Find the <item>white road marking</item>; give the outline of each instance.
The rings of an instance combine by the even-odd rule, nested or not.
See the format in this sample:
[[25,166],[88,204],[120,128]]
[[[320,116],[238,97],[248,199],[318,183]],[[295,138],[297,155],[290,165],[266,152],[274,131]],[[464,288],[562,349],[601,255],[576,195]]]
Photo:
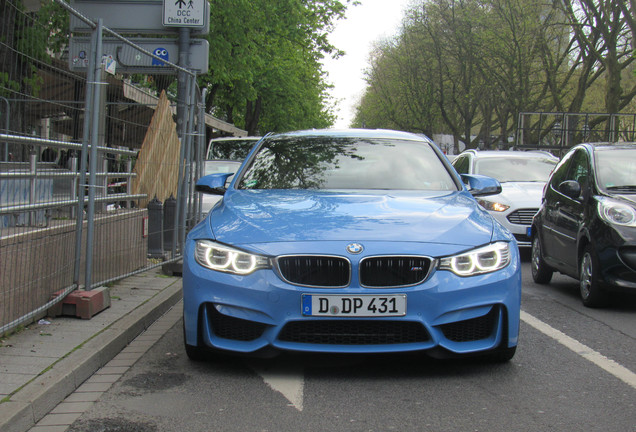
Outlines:
[[[554,328],[524,311],[521,311],[521,320],[542,333],[552,338],[578,355],[586,359],[630,386],[636,389],[636,374],[613,360],[597,352],[560,331]],[[253,363],[249,366],[274,390],[280,393],[299,411],[303,411],[304,372],[302,368],[286,363],[272,367],[265,367]]]
[[577,354],[601,368],[632,387],[636,389],[636,374],[613,360],[595,351],[560,331],[552,327],[531,315],[521,310],[521,319],[526,323],[542,333],[554,339]]
[[288,399],[295,408],[299,411],[303,410],[304,373],[303,369],[286,363],[276,367],[272,367],[268,368],[251,364],[250,367],[263,378],[264,382],[274,390],[280,393]]

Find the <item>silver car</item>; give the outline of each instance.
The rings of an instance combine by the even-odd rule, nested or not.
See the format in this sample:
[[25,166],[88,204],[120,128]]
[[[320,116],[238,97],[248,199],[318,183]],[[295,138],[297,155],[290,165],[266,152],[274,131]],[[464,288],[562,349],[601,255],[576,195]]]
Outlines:
[[502,193],[478,199],[480,204],[516,237],[519,247],[527,248],[531,247],[531,241],[528,235],[528,230],[532,223],[533,218],[540,206],[544,187],[551,173],[559,159],[547,152],[539,151],[481,151],[472,149],[463,152],[451,162],[459,174],[480,174],[495,178],[501,183]]
[[[203,175],[231,172],[235,173],[253,146],[261,137],[223,137],[211,139],[207,149]],[[201,199],[201,210],[203,214],[207,214],[212,207],[222,198],[218,195],[202,194]],[[232,177],[227,180],[231,181]]]

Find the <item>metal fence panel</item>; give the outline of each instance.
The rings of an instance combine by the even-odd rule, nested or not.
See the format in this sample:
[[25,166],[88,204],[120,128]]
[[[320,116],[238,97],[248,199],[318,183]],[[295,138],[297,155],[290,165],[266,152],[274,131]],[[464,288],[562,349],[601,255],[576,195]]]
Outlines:
[[571,147],[582,142],[616,142],[620,141],[631,142],[636,141],[636,114],[578,113],[550,112],[524,112],[519,114],[516,141],[515,147],[522,149],[536,149],[549,150],[560,157]]
[[[195,74],[165,60],[160,63],[163,75],[169,67],[175,77],[180,70],[187,93],[184,128],[177,134],[174,118],[176,107],[165,94],[153,94],[145,84],[149,78],[106,73],[107,66],[97,59],[95,71],[78,72],[65,50],[55,54],[41,48],[47,47],[46,32],[30,32],[38,23],[38,13],[25,10],[20,0],[6,0],[0,4],[0,193],[0,335],[45,315],[49,308],[74,289],[87,290],[150,268],[179,260],[186,230],[199,221],[201,216],[192,184],[202,170],[206,128],[214,128],[242,137],[246,132],[205,114]],[[127,45],[127,53],[136,50],[143,56],[153,55],[130,40],[100,25],[100,21],[85,17],[60,0],[55,0],[73,16],[91,23],[93,40],[100,41],[103,33]],[[162,239],[173,236],[171,241],[149,244],[149,239]],[[101,52],[101,45],[96,42],[94,53]],[[148,202],[160,207],[149,211]]]

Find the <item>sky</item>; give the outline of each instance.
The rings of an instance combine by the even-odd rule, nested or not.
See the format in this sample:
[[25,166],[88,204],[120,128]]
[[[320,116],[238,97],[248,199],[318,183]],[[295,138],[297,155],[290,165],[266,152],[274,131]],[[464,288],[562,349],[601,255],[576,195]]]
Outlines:
[[330,42],[339,49],[346,53],[336,60],[326,59],[323,63],[328,74],[328,81],[335,86],[330,93],[333,98],[337,101],[336,110],[337,119],[334,128],[345,128],[349,126],[354,116],[354,108],[362,95],[365,87],[364,76],[364,71],[368,66],[368,59],[374,42],[393,36],[398,32],[400,24],[410,0],[360,0],[361,5],[355,6],[349,6],[346,13],[346,18],[337,21],[334,30],[329,37]]

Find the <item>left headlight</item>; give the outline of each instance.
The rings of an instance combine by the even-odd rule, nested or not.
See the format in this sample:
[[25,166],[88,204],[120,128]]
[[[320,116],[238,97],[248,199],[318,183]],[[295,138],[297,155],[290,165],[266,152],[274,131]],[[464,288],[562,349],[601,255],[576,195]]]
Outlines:
[[195,258],[198,263],[204,267],[217,271],[241,275],[246,275],[251,273],[258,269],[270,268],[270,262],[267,257],[246,252],[208,240],[197,240],[195,248]]
[[599,214],[602,219],[609,223],[624,226],[628,226],[632,227],[636,226],[636,210],[632,207],[617,201],[605,198],[600,198],[598,208]]
[[439,270],[447,270],[452,272],[459,276],[465,277],[493,272],[501,269],[507,266],[511,262],[510,251],[510,243],[506,242],[497,242],[474,250],[453,256],[440,258]]

